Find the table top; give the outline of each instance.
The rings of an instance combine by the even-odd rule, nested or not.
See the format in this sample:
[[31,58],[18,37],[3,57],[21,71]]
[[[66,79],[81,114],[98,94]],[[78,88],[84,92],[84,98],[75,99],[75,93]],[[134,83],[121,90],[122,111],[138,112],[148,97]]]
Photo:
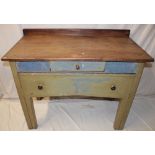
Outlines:
[[134,62],[151,62],[155,60],[150,56],[141,48],[133,41],[129,38],[130,30],[114,30],[92,29],[26,29],[23,30],[24,34],[23,38],[7,53],[2,57],[2,61],[51,61],[72,60],[81,61],[79,60],[86,61],[113,61]]

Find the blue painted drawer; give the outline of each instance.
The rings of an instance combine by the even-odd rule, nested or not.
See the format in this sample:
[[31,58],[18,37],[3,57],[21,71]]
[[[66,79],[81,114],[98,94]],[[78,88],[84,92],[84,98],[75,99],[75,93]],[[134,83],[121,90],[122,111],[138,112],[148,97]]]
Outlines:
[[136,73],[137,65],[137,63],[123,62],[106,62],[105,67],[105,71],[103,72],[108,73]]
[[137,63],[123,62],[95,62],[77,61],[53,61],[47,62],[40,61],[36,62],[18,62],[16,63],[18,72],[70,72],[75,71],[73,72],[86,71],[84,72],[90,71],[108,73],[117,73],[115,74],[124,73],[136,73],[136,69]]
[[77,71],[75,72],[80,71],[102,71],[102,72],[104,71],[105,63],[106,62],[95,62],[79,61],[51,61],[50,63],[50,67],[52,72],[55,71],[53,72],[57,71],[55,72],[62,71]]
[[49,62],[35,61],[37,62],[16,62],[17,70],[19,72],[50,72],[50,66]]

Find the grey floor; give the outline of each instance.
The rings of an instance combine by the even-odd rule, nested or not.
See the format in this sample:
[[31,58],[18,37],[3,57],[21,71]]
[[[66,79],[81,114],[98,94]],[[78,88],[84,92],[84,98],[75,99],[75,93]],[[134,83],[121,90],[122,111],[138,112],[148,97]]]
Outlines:
[[[38,130],[56,130],[60,131],[67,130],[71,131],[74,130],[90,131],[90,130],[94,131],[98,130],[99,131],[109,131],[113,130],[113,123],[118,103],[117,101],[98,100],[82,99],[59,99],[50,100],[46,99],[40,101],[34,100],[36,114],[38,122]],[[133,131],[138,131],[142,130],[146,131],[155,130],[155,95],[150,96],[136,96],[124,129],[125,130]],[[28,130],[19,101],[18,99],[0,99],[0,130]]]

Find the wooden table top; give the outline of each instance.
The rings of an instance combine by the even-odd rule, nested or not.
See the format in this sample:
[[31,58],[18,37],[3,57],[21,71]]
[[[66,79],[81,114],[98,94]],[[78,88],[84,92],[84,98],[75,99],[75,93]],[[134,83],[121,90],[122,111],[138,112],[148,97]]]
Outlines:
[[22,39],[6,54],[2,58],[3,61],[48,61],[52,60],[56,61],[63,60],[74,60],[81,61],[79,60],[88,61],[116,61],[139,62],[151,62],[155,60],[150,56],[141,48],[134,42],[129,38],[130,30],[113,30],[91,29],[33,29],[24,29],[24,35]]

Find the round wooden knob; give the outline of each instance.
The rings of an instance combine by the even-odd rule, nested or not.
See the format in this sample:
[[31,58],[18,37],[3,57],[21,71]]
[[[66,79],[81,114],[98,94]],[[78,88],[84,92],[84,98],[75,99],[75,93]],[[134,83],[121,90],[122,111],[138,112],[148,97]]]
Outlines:
[[80,70],[80,66],[78,65],[76,65],[76,70]]
[[112,85],[111,88],[112,91],[116,90],[116,86],[114,85]]
[[43,89],[43,86],[42,85],[38,85],[38,89],[41,90]]

